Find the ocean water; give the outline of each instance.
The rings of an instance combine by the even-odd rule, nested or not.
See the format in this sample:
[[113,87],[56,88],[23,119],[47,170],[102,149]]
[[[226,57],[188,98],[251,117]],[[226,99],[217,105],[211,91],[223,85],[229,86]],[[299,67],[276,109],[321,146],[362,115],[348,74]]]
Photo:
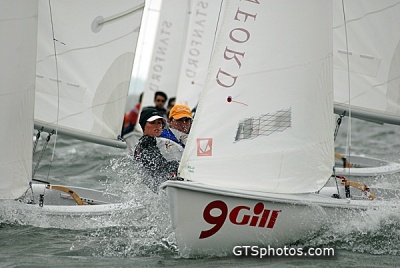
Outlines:
[[[323,258],[281,257],[266,257],[261,259],[256,257],[214,256],[205,256],[194,258],[188,258],[180,255],[176,248],[174,234],[171,228],[166,194],[156,195],[139,185],[126,151],[66,138],[58,137],[53,160],[52,156],[53,142],[48,146],[37,172],[36,178],[50,181],[55,184],[59,183],[106,190],[128,197],[146,206],[147,211],[139,217],[131,218],[127,216],[110,219],[119,223],[118,227],[94,229],[89,226],[73,226],[69,229],[47,228],[45,219],[29,219],[35,224],[27,225],[18,217],[12,220],[0,221],[0,267],[323,267],[400,267],[400,216],[388,211],[379,211],[369,217],[369,222],[352,220],[318,230],[306,240],[298,242],[292,246],[309,247],[331,247],[335,249],[335,256]],[[380,125],[353,119],[351,146],[351,153],[361,154],[392,161],[400,162],[400,127],[388,125]],[[394,187],[400,189],[400,175],[393,174],[374,178],[373,184]],[[337,151],[345,153],[347,123],[344,119],[336,140]],[[40,144],[34,158],[37,159],[41,149]]]

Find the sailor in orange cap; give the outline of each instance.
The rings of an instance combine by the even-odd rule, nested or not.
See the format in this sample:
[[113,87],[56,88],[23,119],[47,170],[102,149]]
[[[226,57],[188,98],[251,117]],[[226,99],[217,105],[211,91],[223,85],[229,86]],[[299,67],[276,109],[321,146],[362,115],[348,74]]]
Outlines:
[[177,104],[172,107],[169,113],[168,123],[170,128],[165,128],[157,139],[157,145],[165,158],[168,160],[176,160],[180,161],[185,145],[192,123],[193,119],[191,109],[186,105],[181,104]]

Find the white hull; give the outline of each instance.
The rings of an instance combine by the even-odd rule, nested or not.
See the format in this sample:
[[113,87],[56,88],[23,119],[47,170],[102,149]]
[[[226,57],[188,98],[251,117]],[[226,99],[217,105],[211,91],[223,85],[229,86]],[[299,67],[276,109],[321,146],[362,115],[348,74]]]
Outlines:
[[[245,245],[282,247],[310,235],[311,232],[319,230],[321,226],[336,219],[352,218],[363,215],[360,211],[377,208],[383,201],[372,201],[368,199],[352,200],[331,198],[335,188],[326,189],[324,194],[267,194],[259,192],[250,192],[207,186],[200,184],[188,182],[169,181],[162,186],[167,192],[170,204],[172,226],[176,235],[177,244],[181,254],[185,255],[222,254],[230,254],[235,246],[241,246]],[[220,229],[212,229],[216,225],[221,225]],[[214,209],[207,211],[207,206]]]
[[[68,194],[58,190],[46,189],[44,184],[33,184],[34,199],[34,203],[30,204],[31,196],[31,190],[29,190],[24,198],[20,200],[0,200],[0,217],[3,222],[16,222],[22,224],[48,228],[84,229],[93,228],[102,228],[120,225],[123,219],[127,217],[133,219],[136,217],[141,217],[143,206],[134,204],[115,195],[105,193],[100,191],[85,188],[65,186],[77,194],[85,203],[85,205],[78,205],[76,201]],[[43,206],[39,206],[40,200],[39,195],[44,193]]]
[[350,168],[343,168],[343,164],[340,159],[336,159],[335,167],[335,171],[336,175],[360,177],[376,176],[396,173],[400,171],[400,164],[398,163],[388,161],[369,157],[352,155],[350,157],[346,157],[347,161],[353,166]]

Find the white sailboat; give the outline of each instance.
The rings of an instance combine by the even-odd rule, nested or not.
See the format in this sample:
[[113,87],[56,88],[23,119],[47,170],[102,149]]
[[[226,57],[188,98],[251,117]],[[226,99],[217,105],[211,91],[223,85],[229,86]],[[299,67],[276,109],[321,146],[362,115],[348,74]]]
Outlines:
[[[334,5],[333,45],[334,79],[334,103],[335,113],[381,124],[389,124],[400,125],[400,100],[399,96],[400,76],[400,16],[400,3],[394,0],[374,1],[345,1],[343,6],[341,0],[333,1]],[[361,176],[361,177],[395,173],[400,172],[400,164],[375,158],[351,154],[347,151],[343,153],[348,163],[346,168],[339,158],[336,169],[336,173],[342,175]]]
[[[231,253],[235,245],[283,246],[306,237],[310,231],[316,230],[329,220],[340,219],[347,216],[355,217],[364,215],[359,211],[376,208],[385,203],[383,193],[372,193],[362,185],[359,190],[348,185],[357,186],[343,181],[346,185],[328,186],[334,167],[334,138],[331,131],[334,121],[333,107],[332,52],[332,1],[224,1],[222,14],[219,19],[217,34],[206,83],[201,95],[197,112],[179,168],[178,175],[183,181],[168,181],[161,186],[166,190],[170,204],[172,226],[175,232],[178,247],[182,255]],[[399,210],[392,202],[390,209]]]
[[[138,208],[118,196],[91,189],[69,186],[33,183],[32,152],[32,131],[34,127],[47,132],[52,132],[110,146],[125,146],[123,142],[118,141],[130,79],[138,34],[144,4],[143,0],[130,0],[114,2],[110,5],[110,1],[20,1],[2,0],[0,27],[2,35],[8,37],[1,39],[2,54],[1,105],[2,139],[8,141],[1,144],[3,154],[0,159],[0,204],[2,209],[18,214],[34,213],[40,217],[58,217],[64,223],[70,219],[80,221],[88,218],[90,224],[84,227],[104,227],[114,223],[100,220],[102,216],[107,217],[113,213],[121,213]],[[10,131],[14,135],[10,141]]]

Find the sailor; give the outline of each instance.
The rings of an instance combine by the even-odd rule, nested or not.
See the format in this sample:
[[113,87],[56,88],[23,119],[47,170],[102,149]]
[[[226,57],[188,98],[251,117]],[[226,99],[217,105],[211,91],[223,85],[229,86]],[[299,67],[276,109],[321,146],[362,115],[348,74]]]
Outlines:
[[188,106],[181,104],[175,104],[171,109],[169,114],[168,123],[169,127],[162,130],[161,135],[157,139],[157,145],[164,157],[168,160],[173,160],[180,161],[183,151],[185,147],[186,141],[191,128],[192,122],[192,115],[191,110]]
[[154,103],[155,107],[160,114],[160,115],[166,119],[167,119],[167,110],[165,107],[166,102],[168,98],[166,93],[162,91],[156,91],[154,95]]
[[161,153],[157,145],[156,137],[160,136],[162,130],[166,123],[165,120],[155,107],[144,107],[140,115],[139,123],[143,131],[143,135],[134,149],[133,154],[135,162],[143,173],[142,180],[152,191],[157,192],[160,184],[176,175],[179,163],[178,161],[168,161]]

